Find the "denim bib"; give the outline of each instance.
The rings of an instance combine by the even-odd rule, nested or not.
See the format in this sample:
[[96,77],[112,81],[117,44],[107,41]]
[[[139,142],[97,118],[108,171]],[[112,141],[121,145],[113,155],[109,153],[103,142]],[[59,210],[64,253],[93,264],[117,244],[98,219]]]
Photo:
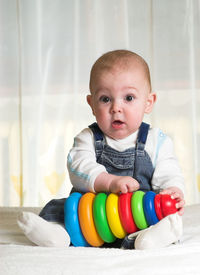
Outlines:
[[154,170],[152,162],[148,154],[145,150],[145,145],[149,129],[149,125],[145,123],[142,123],[139,129],[138,136],[136,142],[136,146],[125,150],[121,152],[114,149],[105,143],[105,138],[103,133],[96,123],[92,123],[89,127],[92,131],[94,135],[94,142],[95,146],[96,158],[97,163],[102,164],[106,169],[108,173],[113,174],[119,176],[131,176],[139,182],[140,186],[139,190],[145,191],[146,192],[152,190],[151,181]]

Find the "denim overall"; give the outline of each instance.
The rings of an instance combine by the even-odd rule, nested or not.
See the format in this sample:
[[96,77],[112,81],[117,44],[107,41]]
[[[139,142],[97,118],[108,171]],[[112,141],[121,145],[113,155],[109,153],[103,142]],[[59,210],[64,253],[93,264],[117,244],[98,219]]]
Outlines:
[[[152,162],[149,156],[145,150],[145,145],[149,129],[149,125],[145,123],[142,123],[139,129],[138,135],[135,148],[134,146],[121,152],[114,149],[105,143],[105,138],[103,133],[98,126],[96,122],[89,126],[92,131],[94,135],[95,148],[96,156],[97,163],[104,165],[108,173],[120,176],[131,176],[139,182],[140,186],[139,190],[146,192],[152,190],[151,181],[154,170]],[[55,199],[50,201],[42,210],[39,215],[46,220],[49,221],[59,222],[64,224],[64,204],[66,199],[64,198],[62,199]],[[119,240],[114,243],[109,244],[105,244],[104,247],[120,247],[123,240]],[[72,187],[71,193],[79,191]]]
[[109,145],[105,144],[105,138],[102,132],[96,123],[89,126],[93,132],[95,141],[95,147],[96,157],[97,163],[102,164],[106,168],[107,172],[119,176],[128,176],[132,177],[138,181],[140,185],[139,189],[145,192],[152,190],[151,183],[152,176],[154,170],[152,162],[149,156],[145,150],[145,145],[149,129],[149,125],[143,122],[140,127],[135,147],[132,147],[124,151],[120,152],[110,147]]

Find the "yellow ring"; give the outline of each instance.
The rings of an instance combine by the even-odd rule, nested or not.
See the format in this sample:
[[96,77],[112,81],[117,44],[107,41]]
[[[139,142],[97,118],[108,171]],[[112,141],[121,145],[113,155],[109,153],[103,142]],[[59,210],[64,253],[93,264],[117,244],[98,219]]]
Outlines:
[[109,225],[112,232],[115,236],[116,237],[120,239],[124,238],[126,235],[126,233],[121,223],[118,210],[118,195],[113,193],[112,193],[107,197],[106,204],[106,212]]
[[78,212],[79,216],[79,219],[81,230],[84,236],[88,243],[92,246],[98,247],[102,245],[104,242],[100,237],[97,232],[94,222],[93,217],[93,201],[95,197],[95,194],[91,193],[85,193],[81,198],[79,202]]

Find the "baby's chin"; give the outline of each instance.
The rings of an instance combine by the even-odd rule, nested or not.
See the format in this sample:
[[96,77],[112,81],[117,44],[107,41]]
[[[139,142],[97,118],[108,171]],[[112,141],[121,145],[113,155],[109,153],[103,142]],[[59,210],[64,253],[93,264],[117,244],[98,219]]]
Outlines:
[[111,133],[109,132],[110,133],[105,133],[107,136],[113,139],[118,140],[123,139],[127,137],[131,134],[133,133],[126,133],[122,131],[118,130],[120,131],[116,131]]
[[[118,140],[123,139],[127,137],[135,132],[133,128],[128,128],[126,123],[120,123],[117,121],[113,126],[113,122],[110,126],[105,127],[105,125],[98,124],[103,133],[107,136],[113,139]],[[136,130],[137,132],[137,129]]]

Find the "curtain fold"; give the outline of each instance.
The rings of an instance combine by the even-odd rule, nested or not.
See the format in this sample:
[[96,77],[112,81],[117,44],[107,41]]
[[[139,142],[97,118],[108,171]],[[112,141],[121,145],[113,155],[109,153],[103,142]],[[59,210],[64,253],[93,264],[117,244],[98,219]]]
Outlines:
[[200,100],[200,0],[194,0],[109,0],[18,0],[14,1],[0,0],[0,7],[0,123],[0,206],[39,206],[43,205],[52,198],[66,197],[71,189],[66,167],[67,154],[73,143],[73,137],[80,131],[95,120],[86,102],[86,96],[89,92],[88,86],[90,69],[95,60],[106,51],[123,48],[132,50],[143,56],[150,65],[153,88],[157,92],[158,99],[153,113],[144,119],[155,127],[159,127],[173,138],[176,154],[184,174],[186,186],[186,200],[188,204],[200,202],[200,112],[199,108]]

